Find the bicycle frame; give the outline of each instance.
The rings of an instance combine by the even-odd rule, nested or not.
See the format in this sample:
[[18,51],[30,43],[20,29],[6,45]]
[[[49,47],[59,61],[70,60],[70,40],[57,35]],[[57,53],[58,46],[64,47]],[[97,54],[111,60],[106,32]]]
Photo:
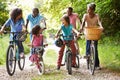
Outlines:
[[[11,76],[14,74],[16,66],[16,61],[18,61],[18,65],[20,70],[23,70],[25,63],[25,56],[24,58],[20,58],[20,55],[18,50],[19,50],[17,47],[16,41],[13,36],[13,40],[9,42],[9,44],[6,57],[6,66],[8,74]],[[15,35],[15,33],[21,33],[19,32],[6,32],[8,33],[12,33],[13,35],[14,37]]]

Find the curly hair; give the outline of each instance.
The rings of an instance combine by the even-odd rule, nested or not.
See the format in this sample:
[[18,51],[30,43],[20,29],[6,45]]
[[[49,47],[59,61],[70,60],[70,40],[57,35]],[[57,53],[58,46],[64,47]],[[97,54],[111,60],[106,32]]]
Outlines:
[[15,20],[21,13],[22,15],[22,9],[18,8],[14,8],[16,9],[13,9],[10,15],[14,22],[15,22]]
[[35,25],[32,30],[32,34],[35,35],[39,34],[39,30],[41,30],[41,29],[40,25]]

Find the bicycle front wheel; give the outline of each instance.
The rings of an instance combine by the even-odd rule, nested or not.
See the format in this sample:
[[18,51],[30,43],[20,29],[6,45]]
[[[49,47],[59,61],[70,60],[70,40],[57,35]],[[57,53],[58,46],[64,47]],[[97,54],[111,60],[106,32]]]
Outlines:
[[39,75],[43,75],[45,72],[45,68],[44,63],[45,62],[41,61],[39,63],[38,69],[38,73]]
[[71,51],[69,51],[65,54],[67,54],[67,66],[68,74],[72,74],[72,55]]
[[79,68],[80,66],[80,64],[79,55],[76,55],[76,68]]
[[90,54],[91,52],[90,56],[91,55],[89,59],[89,64],[90,70],[92,75],[94,75],[95,67],[95,47],[93,45],[90,49]]
[[11,76],[14,74],[16,66],[16,59],[13,45],[9,45],[8,49],[7,50],[6,63],[6,65],[7,73]]

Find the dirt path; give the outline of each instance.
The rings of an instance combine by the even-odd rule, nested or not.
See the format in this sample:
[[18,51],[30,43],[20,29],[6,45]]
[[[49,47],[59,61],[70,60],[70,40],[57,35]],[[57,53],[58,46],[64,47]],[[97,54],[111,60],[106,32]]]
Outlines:
[[[95,75],[91,75],[87,69],[86,68],[86,60],[84,59],[80,59],[80,69],[73,69],[73,73],[72,75],[68,75],[64,67],[61,68],[61,70],[63,70],[66,77],[64,80],[120,80],[120,73],[114,72],[111,71],[104,68],[101,69],[103,70],[97,70],[95,71]],[[36,66],[31,67],[30,65],[29,67],[30,63],[28,59],[28,57],[26,57],[26,62],[25,69],[21,72],[18,68],[17,66],[16,71],[14,75],[13,76],[9,76],[6,71],[6,66],[2,65],[4,66],[0,66],[0,80],[30,80],[34,77],[37,77],[38,75],[36,72],[38,71],[34,69],[35,67]],[[49,46],[48,49],[55,49],[55,46]],[[50,71],[54,71],[54,69],[50,69],[52,70],[48,70]],[[59,50],[57,49],[57,47],[55,51]],[[46,71],[47,73],[47,68]]]

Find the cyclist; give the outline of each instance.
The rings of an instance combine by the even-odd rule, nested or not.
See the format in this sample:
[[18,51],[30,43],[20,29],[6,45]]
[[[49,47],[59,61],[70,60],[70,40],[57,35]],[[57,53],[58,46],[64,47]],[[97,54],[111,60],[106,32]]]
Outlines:
[[[95,9],[96,7],[95,3],[91,3],[87,5],[87,12],[88,13],[84,14],[82,24],[80,30],[80,32],[83,31],[83,27],[85,24],[85,27],[91,27],[94,26],[92,27],[99,25],[101,29],[102,28],[103,29],[101,22],[99,18],[99,15],[95,13]],[[95,45],[95,48],[96,52],[95,50],[96,55],[95,59],[96,57],[95,61],[96,59],[95,63],[95,67],[98,69],[101,69],[99,64],[98,51],[97,47],[98,43],[98,40],[96,40],[94,41]],[[84,57],[87,57],[89,55],[90,51],[90,46],[91,40],[87,40],[86,43],[86,56]]]
[[[0,31],[1,34],[3,32],[5,27],[9,27],[10,25],[11,29],[11,32],[16,32],[26,31],[25,24],[24,26],[24,21],[22,15],[22,9],[18,8],[14,8],[16,9],[13,9],[10,15],[10,17],[5,23],[2,27]],[[16,41],[16,43],[18,47],[19,50],[18,50],[20,54],[20,57],[24,57],[24,48],[22,42],[23,41]],[[15,37],[17,37],[18,33],[15,33],[15,36],[12,36],[14,35],[10,34],[10,41],[14,40],[13,39],[13,37],[17,36]]]
[[[42,30],[39,25],[34,26],[34,28],[32,29],[32,34],[34,35],[32,36],[32,41],[31,41],[31,44],[29,46],[33,47],[32,49],[32,54],[31,55],[34,53],[34,47],[38,47],[43,45],[44,39],[43,38]],[[32,59],[32,56],[30,56],[30,59]],[[41,53],[43,55],[43,52]],[[32,63],[31,65],[33,65]],[[47,47],[47,44],[46,44]],[[31,61],[33,61],[31,60]]]
[[79,32],[74,28],[73,27],[70,23],[70,20],[68,16],[63,16],[61,20],[62,22],[62,24],[60,30],[59,29],[56,35],[56,39],[62,30],[63,36],[68,36],[68,37],[64,37],[66,38],[63,37],[64,40],[64,43],[62,47],[61,45],[61,49],[60,49],[57,63],[57,70],[59,70],[61,65],[63,54],[65,46],[65,41],[68,40],[71,42],[69,43],[70,45],[70,47],[72,51],[73,56],[72,57],[72,66],[75,67],[76,65],[76,61],[75,63],[76,59],[75,61],[76,57],[75,59],[76,51],[76,49],[74,43],[74,39],[71,37],[69,37],[70,36],[73,36],[73,32],[71,31],[74,31],[78,36],[79,34]]
[[[68,7],[67,10],[67,14],[64,15],[70,16],[69,17],[70,21],[70,25],[71,23],[75,29],[79,29],[76,27],[76,22],[80,22],[79,23],[81,26],[81,21],[77,13],[73,13],[73,8],[72,7]],[[77,41],[76,36],[75,39],[73,40],[75,40],[77,52],[80,53],[79,46],[78,42]]]

